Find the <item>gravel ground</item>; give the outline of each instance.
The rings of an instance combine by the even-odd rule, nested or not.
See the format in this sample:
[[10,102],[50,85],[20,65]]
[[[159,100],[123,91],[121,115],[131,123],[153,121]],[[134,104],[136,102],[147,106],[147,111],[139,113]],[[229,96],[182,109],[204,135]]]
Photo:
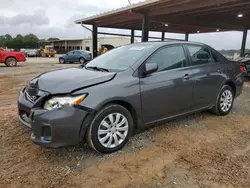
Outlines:
[[249,107],[250,101],[250,84],[246,82],[243,94],[235,100],[235,104],[231,114],[224,117],[215,116],[207,112],[199,113],[171,121],[164,125],[153,128],[132,137],[124,149],[114,154],[108,155],[99,154],[93,151],[84,143],[74,147],[59,149],[46,149],[30,143],[30,131],[18,124],[16,100],[19,91],[27,82],[31,78],[41,72],[77,65],[59,65],[57,58],[30,58],[28,61],[15,68],[0,66],[0,147],[0,187],[73,187],[96,187],[157,188],[167,187],[185,188],[189,187],[196,188],[222,188],[226,187],[233,188],[250,188],[250,182],[250,111]]

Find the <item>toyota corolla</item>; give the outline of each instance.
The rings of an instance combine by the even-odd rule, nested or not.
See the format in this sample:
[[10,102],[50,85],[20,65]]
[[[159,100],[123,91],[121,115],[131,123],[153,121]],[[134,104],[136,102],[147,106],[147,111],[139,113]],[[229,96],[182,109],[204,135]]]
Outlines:
[[53,148],[74,145],[86,140],[91,147],[97,151],[104,153],[109,153],[117,151],[125,145],[132,134],[137,130],[177,117],[200,111],[209,110],[218,115],[227,115],[232,108],[235,97],[239,96],[242,92],[243,80],[242,73],[244,69],[237,64],[229,61],[215,50],[205,44],[186,42],[148,42],[128,45],[116,48],[92,60],[85,66],[65,69],[44,73],[32,79],[26,87],[21,90],[18,101],[19,117],[20,123],[32,129],[31,139],[35,143],[47,147]]

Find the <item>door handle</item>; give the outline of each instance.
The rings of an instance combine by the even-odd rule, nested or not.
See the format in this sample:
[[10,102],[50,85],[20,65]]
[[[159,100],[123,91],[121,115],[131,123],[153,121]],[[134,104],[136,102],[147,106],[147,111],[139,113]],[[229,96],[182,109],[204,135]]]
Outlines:
[[185,74],[184,78],[183,76],[183,80],[188,80],[192,77],[188,74]]

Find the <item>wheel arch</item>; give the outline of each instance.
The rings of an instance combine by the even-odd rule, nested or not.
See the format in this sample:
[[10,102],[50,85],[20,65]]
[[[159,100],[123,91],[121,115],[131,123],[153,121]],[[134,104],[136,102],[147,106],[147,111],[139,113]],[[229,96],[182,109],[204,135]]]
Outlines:
[[138,114],[134,106],[129,102],[125,100],[119,99],[112,99],[114,100],[107,101],[99,106],[97,111],[98,111],[104,107],[108,105],[115,104],[121,105],[122,106],[127,109],[130,113],[133,119],[133,121],[135,129],[137,129],[138,121]]
[[80,132],[80,136],[81,140],[85,138],[86,138],[87,130],[89,127],[91,123],[91,122],[95,116],[97,112],[101,110],[103,108],[108,105],[115,104],[120,105],[125,108],[129,111],[133,119],[134,127],[134,131],[136,131],[138,129],[139,119],[137,111],[136,111],[134,106],[132,104],[125,100],[119,99],[115,99],[107,101],[106,101],[98,106],[92,114],[88,116],[86,120],[84,120],[87,125],[86,127],[81,126]]
[[79,62],[82,57],[86,62],[86,58],[84,56],[80,56],[79,58]]
[[6,62],[9,58],[13,58],[18,62],[17,58],[14,56],[7,56],[5,59],[5,64]]
[[228,80],[225,82],[225,86],[226,85],[230,86],[233,90],[234,94],[235,97],[236,93],[236,86],[235,82],[232,81],[232,80]]

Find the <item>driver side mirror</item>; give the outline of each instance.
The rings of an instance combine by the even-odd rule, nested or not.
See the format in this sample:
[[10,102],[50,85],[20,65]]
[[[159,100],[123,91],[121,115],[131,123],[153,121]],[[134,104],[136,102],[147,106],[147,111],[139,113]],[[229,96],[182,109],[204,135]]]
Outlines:
[[67,56],[68,56],[68,53],[64,54]]
[[145,66],[145,70],[144,74],[147,75],[149,75],[157,71],[158,69],[158,65],[155,63],[149,63],[147,64],[146,62]]

